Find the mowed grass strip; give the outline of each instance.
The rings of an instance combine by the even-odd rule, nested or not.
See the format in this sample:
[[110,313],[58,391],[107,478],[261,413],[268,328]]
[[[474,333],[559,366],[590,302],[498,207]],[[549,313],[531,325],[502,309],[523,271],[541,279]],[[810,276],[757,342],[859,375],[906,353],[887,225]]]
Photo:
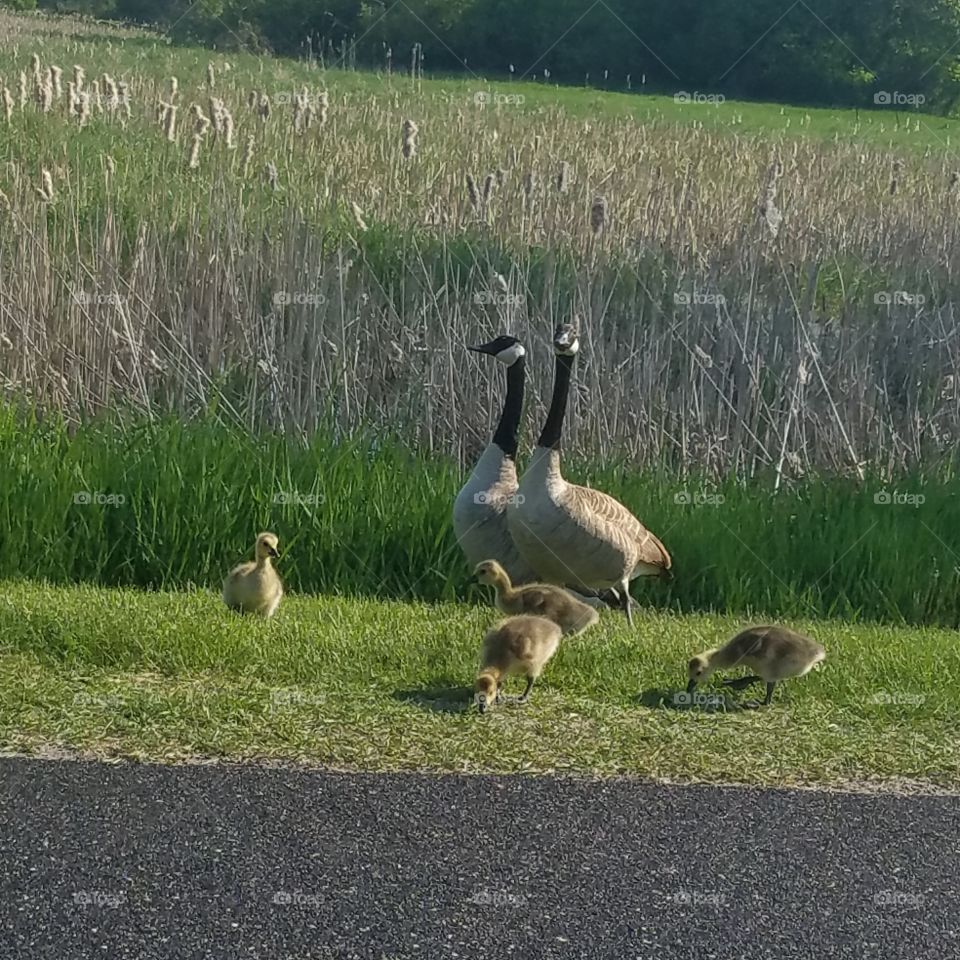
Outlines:
[[482,631],[498,617],[491,608],[454,604],[431,605],[328,597],[289,596],[271,622],[229,614],[213,592],[157,593],[8,581],[0,589],[0,749],[27,752],[70,750],[100,756],[172,761],[199,758],[274,759],[361,770],[427,770],[473,772],[560,772],[762,784],[825,784],[903,778],[949,787],[960,783],[960,711],[956,710],[960,663],[955,634],[943,630],[852,625],[831,621],[794,623],[826,644],[829,659],[823,669],[779,688],[773,707],[755,712],[738,708],[750,693],[726,696],[726,707],[675,707],[672,696],[685,688],[684,664],[692,654],[726,639],[745,619],[641,613],[632,631],[617,613],[605,613],[595,630],[564,643],[526,707],[509,704],[483,717],[471,708],[471,686]]

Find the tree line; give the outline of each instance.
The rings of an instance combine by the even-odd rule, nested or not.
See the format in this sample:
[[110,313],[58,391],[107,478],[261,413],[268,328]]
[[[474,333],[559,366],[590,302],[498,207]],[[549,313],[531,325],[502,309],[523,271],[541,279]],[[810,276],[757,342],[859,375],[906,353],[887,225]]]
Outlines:
[[321,58],[329,64],[409,71],[415,58],[429,72],[512,76],[619,89],[698,93],[811,104],[904,106],[952,113],[960,94],[960,0],[800,0],[791,7],[778,0],[293,0],[5,0],[7,6],[74,12],[154,24],[169,31],[176,40]]

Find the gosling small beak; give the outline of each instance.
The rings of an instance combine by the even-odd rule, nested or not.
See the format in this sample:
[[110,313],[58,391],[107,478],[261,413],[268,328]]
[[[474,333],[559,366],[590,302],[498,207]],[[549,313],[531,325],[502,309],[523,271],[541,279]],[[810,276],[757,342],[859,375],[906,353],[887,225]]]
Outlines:
[[269,554],[272,558],[279,558],[279,552],[273,547],[268,548]]
[[697,686],[697,681],[694,679],[690,679],[687,686],[686,690],[687,694],[692,694]]

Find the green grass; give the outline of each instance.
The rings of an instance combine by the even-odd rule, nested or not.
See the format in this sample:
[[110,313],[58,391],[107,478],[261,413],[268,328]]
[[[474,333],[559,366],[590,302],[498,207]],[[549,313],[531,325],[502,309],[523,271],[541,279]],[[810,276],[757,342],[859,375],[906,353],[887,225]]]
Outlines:
[[[256,531],[269,528],[280,535],[286,581],[297,591],[447,602],[468,596],[468,571],[453,536],[450,508],[463,478],[451,462],[417,453],[392,437],[339,437],[321,432],[305,444],[277,435],[254,436],[212,421],[99,419],[71,429],[55,418],[40,421],[0,407],[0,465],[4,494],[0,502],[0,577],[157,588],[216,587],[226,569],[250,552]],[[845,478],[812,478],[774,495],[771,479],[757,476],[747,486],[731,479],[718,486],[640,472],[628,464],[583,464],[569,458],[564,471],[571,480],[588,483],[619,497],[663,539],[674,556],[676,578],[672,584],[644,583],[634,587],[637,598],[675,612],[761,610],[773,615],[867,619],[897,623],[960,624],[960,560],[949,531],[960,528],[960,481],[916,478],[860,486]],[[875,502],[884,492],[925,498],[915,505]]]
[[956,703],[960,656],[952,632],[798,621],[828,647],[828,663],[808,677],[780,687],[773,707],[760,711],[739,710],[731,697],[726,709],[672,708],[672,694],[683,689],[688,656],[725,637],[745,621],[724,617],[641,614],[632,632],[619,614],[606,613],[593,631],[563,644],[525,708],[511,703],[483,717],[470,707],[470,691],[480,637],[496,614],[489,607],[290,596],[270,622],[231,615],[212,592],[155,593],[17,582],[0,588],[0,749],[21,751],[68,750],[99,756],[171,760],[194,758],[278,759],[360,770],[553,771],[711,781],[808,784],[906,778],[947,786],[960,782],[960,714]]

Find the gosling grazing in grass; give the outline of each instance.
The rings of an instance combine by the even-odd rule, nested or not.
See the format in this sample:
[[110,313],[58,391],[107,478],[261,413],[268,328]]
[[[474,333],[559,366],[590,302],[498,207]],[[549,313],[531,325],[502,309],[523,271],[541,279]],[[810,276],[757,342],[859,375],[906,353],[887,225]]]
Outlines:
[[546,618],[559,626],[563,635],[575,635],[594,625],[600,617],[595,609],[577,599],[566,590],[553,585],[537,583],[514,587],[506,570],[495,560],[485,560],[475,567],[474,576],[480,583],[494,587],[495,593],[495,604],[498,610],[507,615],[529,614]]
[[491,629],[484,638],[481,654],[480,668],[475,683],[475,697],[479,712],[484,713],[490,706],[501,701],[503,683],[508,675],[515,674],[526,676],[526,687],[518,702],[524,703],[528,700],[535,681],[558,648],[562,634],[558,624],[539,616],[521,615],[508,618]]
[[652,576],[669,579],[672,560],[664,545],[621,503],[601,491],[568,483],[561,474],[560,461],[561,437],[574,361],[579,349],[579,331],[574,324],[561,324],[554,334],[555,376],[551,405],[530,464],[520,480],[517,495],[507,507],[507,525],[516,547],[542,579],[555,584],[567,584],[577,591],[587,588],[619,590],[619,601],[632,625],[629,585],[634,578]]
[[282,582],[272,564],[272,559],[278,557],[278,538],[274,533],[264,532],[257,536],[255,546],[256,561],[243,563],[234,568],[225,579],[223,587],[223,600],[229,608],[244,613],[255,613],[268,618],[275,613],[283,594]]
[[692,693],[698,683],[707,681],[714,672],[743,665],[754,672],[750,676],[722,681],[725,685],[739,690],[759,681],[766,681],[766,694],[763,704],[769,706],[777,682],[790,678],[803,676],[826,657],[825,649],[819,642],[785,627],[766,625],[747,628],[736,635],[725,645],[698,655],[689,661],[687,693]]

